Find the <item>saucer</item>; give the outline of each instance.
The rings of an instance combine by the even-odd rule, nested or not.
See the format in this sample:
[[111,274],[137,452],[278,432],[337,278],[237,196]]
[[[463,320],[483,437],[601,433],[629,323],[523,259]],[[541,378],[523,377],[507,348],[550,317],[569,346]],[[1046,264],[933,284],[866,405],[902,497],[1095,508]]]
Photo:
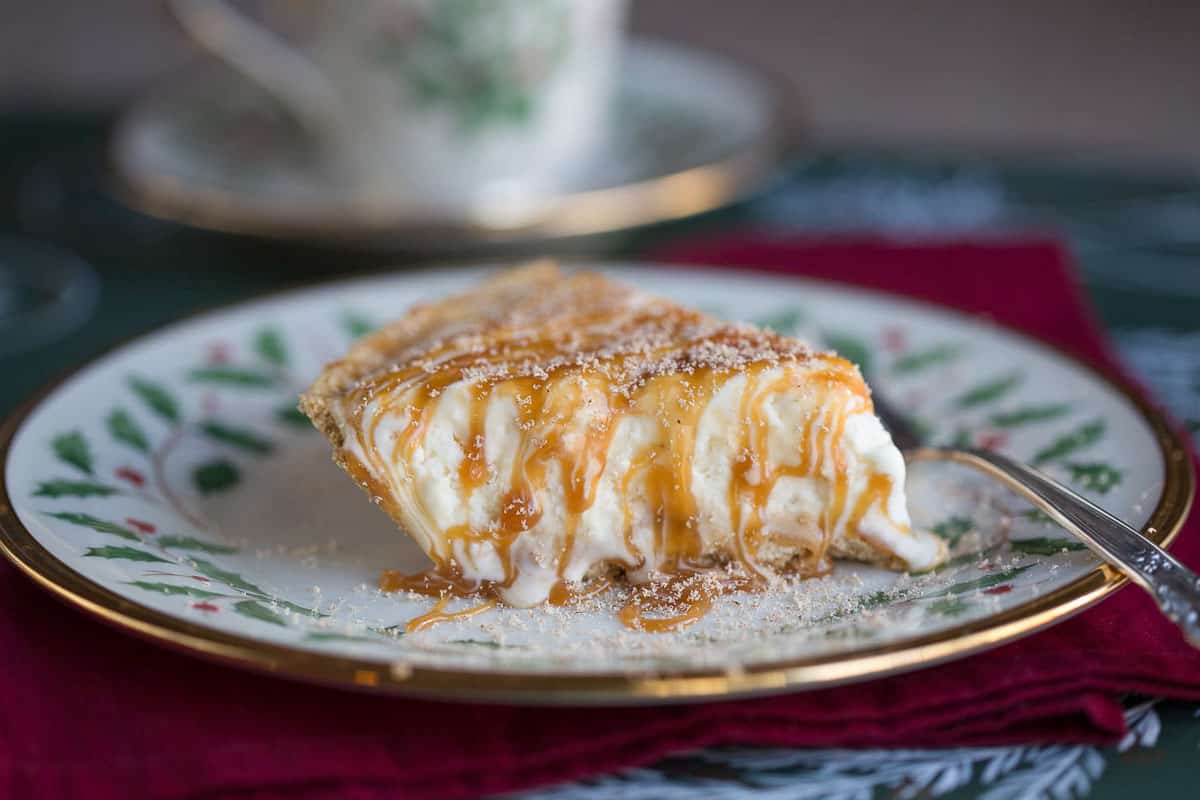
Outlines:
[[526,211],[465,205],[456,209],[436,208],[398,188],[385,196],[338,186],[302,134],[275,103],[243,79],[226,71],[211,70],[155,93],[134,106],[117,127],[111,145],[111,162],[121,196],[141,212],[200,228],[281,239],[403,245],[438,251],[473,243],[524,242],[612,232],[706,212],[739,200],[759,188],[778,167],[788,133],[781,110],[783,90],[753,71],[713,54],[673,44],[634,40],[625,45],[606,142],[566,180],[560,194]]

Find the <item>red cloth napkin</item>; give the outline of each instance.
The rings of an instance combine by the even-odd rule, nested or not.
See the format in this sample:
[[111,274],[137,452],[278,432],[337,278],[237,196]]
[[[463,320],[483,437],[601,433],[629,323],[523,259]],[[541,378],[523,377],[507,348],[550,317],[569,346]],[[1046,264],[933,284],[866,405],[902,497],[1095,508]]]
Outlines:
[[[1142,593],[1132,588],[1045,632],[965,660],[861,685],[755,700],[637,709],[538,709],[415,701],[310,687],[212,665],[118,633],[53,600],[6,564],[0,567],[0,658],[4,678],[0,708],[0,797],[130,798],[455,798],[515,790],[653,761],[671,752],[713,744],[928,747],[1054,740],[1113,742],[1125,731],[1119,696],[1127,692],[1200,699],[1200,654],[1188,648]],[[905,246],[863,241],[759,244],[729,241],[676,251],[671,256],[692,263],[729,263],[816,276],[890,290],[984,314],[1042,337],[1110,370],[1115,369],[1060,250],[1049,244],[956,244]],[[1193,567],[1200,566],[1200,525],[1194,515],[1173,549]]]

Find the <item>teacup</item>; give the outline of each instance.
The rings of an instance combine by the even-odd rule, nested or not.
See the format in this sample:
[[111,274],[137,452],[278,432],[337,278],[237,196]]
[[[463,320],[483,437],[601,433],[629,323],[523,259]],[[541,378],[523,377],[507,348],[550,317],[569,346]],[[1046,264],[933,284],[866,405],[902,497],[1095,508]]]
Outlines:
[[569,170],[595,148],[604,131],[621,36],[625,0],[290,0],[268,4],[262,17],[278,34],[219,0],[168,0],[174,14],[190,37],[278,99],[320,143],[326,160],[356,192],[418,198],[423,205],[454,207],[474,205],[518,214],[554,194]]

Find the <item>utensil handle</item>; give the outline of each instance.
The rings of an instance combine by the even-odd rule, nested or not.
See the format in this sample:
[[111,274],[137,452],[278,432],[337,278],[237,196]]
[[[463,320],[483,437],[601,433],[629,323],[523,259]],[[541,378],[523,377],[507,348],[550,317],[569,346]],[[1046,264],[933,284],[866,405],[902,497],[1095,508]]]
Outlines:
[[1200,649],[1200,577],[1133,528],[1056,480],[1033,468],[996,452],[976,449],[922,448],[911,452],[913,460],[948,460],[978,469],[1006,484],[1042,510],[1131,580],[1152,594],[1163,613],[1180,627],[1187,641]]
[[332,145],[339,137],[344,123],[336,91],[323,72],[309,59],[283,40],[222,0],[166,0],[167,7],[184,32],[197,44],[278,99],[296,118],[299,123],[323,145]]

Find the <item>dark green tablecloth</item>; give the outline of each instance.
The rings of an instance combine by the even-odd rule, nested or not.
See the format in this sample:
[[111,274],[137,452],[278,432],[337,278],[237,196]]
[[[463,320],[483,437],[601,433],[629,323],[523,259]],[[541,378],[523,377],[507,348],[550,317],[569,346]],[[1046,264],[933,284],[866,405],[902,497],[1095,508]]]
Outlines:
[[[1126,365],[1153,389],[1194,432],[1200,430],[1200,181],[1181,176],[1122,174],[1086,164],[829,151],[797,154],[782,180],[752,201],[701,218],[631,234],[551,246],[551,253],[631,257],[677,238],[753,225],[770,233],[870,232],[898,235],[1013,235],[1054,232],[1068,241],[1079,261],[1091,296]],[[11,111],[0,118],[0,233],[53,243],[80,255],[100,275],[101,293],[97,310],[80,328],[38,349],[0,357],[7,380],[0,387],[0,411],[6,412],[50,377],[121,340],[190,312],[300,282],[364,269],[405,268],[419,259],[413,254],[342,253],[231,238],[184,229],[130,212],[114,199],[101,166],[106,117]],[[779,797],[832,798],[968,796],[1121,798],[1149,789],[1160,797],[1196,797],[1200,735],[1199,709],[1130,697],[1129,714],[1133,735],[1119,747],[1055,746],[899,752],[716,749],[672,758],[652,767],[546,791],[549,798],[672,797],[697,792],[731,798],[766,792]],[[457,249],[449,258],[487,257]]]

